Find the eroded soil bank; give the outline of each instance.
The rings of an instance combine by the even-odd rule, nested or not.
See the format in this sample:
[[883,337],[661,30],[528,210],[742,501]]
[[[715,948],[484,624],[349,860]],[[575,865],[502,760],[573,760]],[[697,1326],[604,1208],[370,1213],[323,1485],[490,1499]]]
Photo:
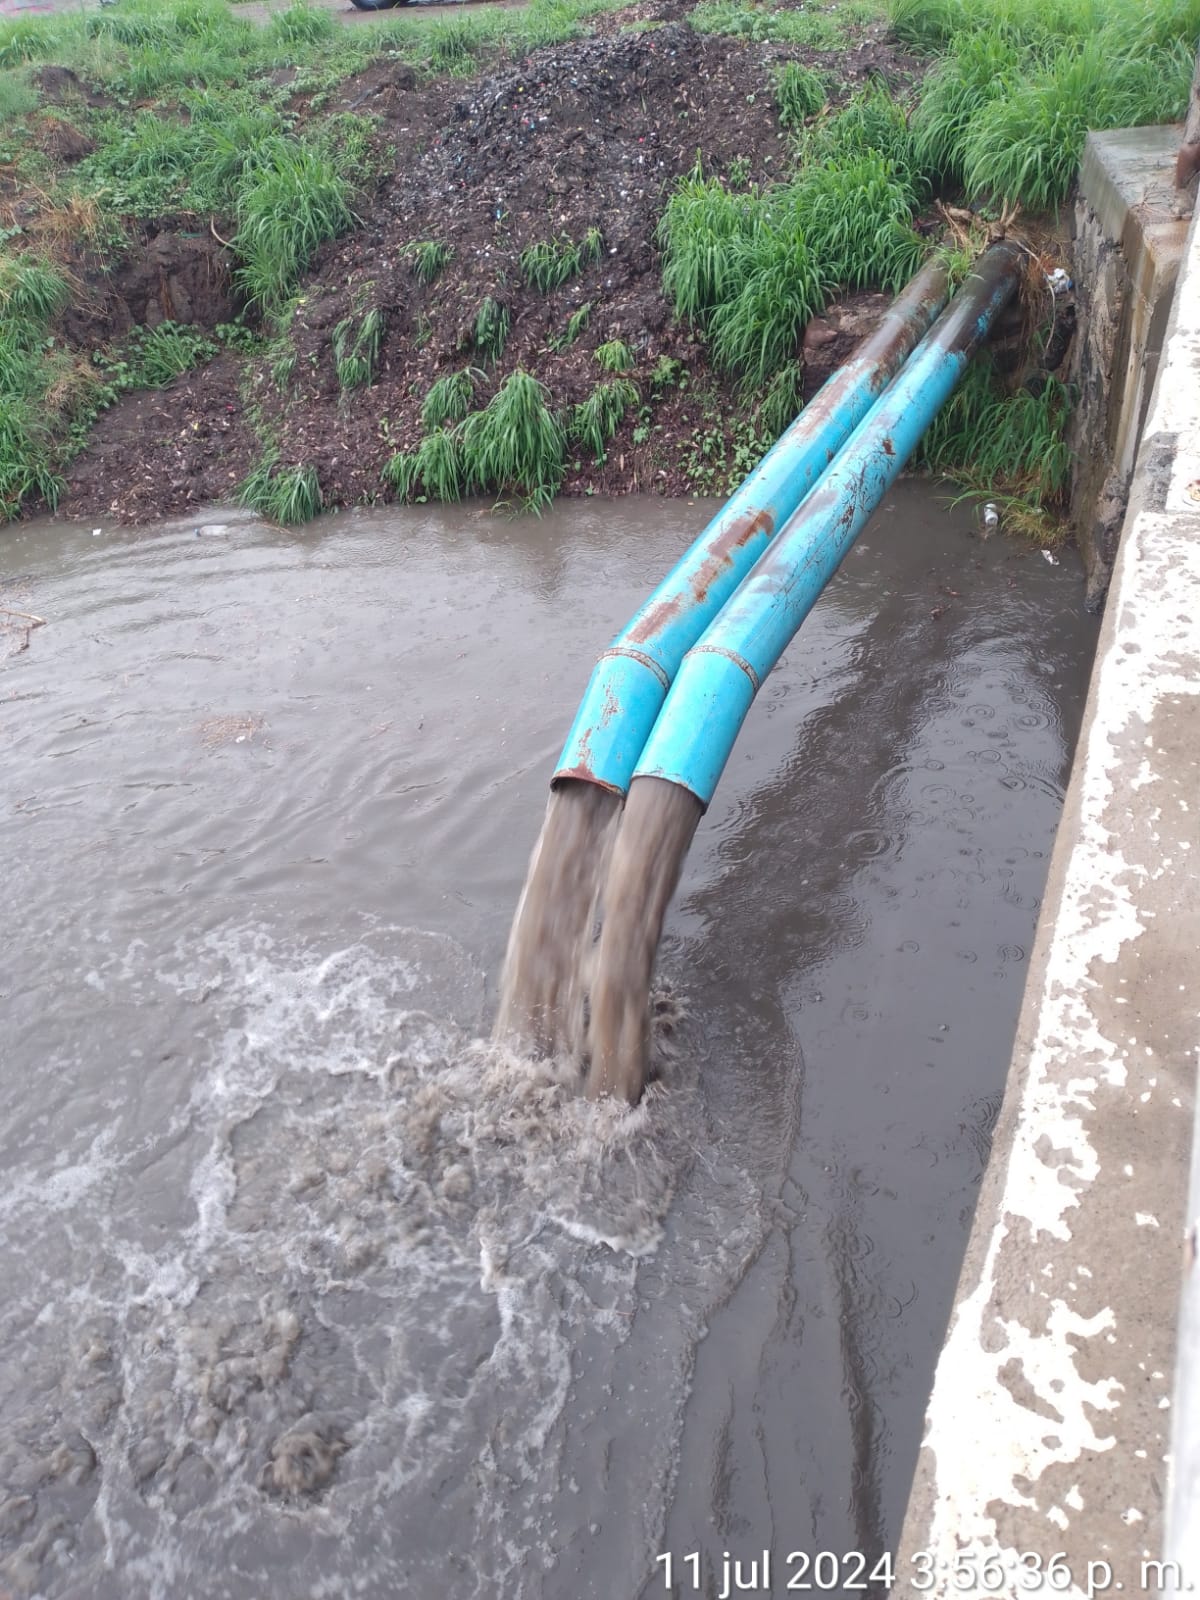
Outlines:
[[[563,493],[718,491],[765,443],[750,401],[711,370],[703,341],[673,317],[663,292],[655,232],[670,185],[701,158],[706,171],[745,186],[786,175],[793,159],[771,87],[779,63],[800,60],[820,70],[835,106],[870,83],[904,95],[928,65],[891,42],[880,20],[849,27],[844,48],[823,50],[695,32],[679,0],[642,3],[590,19],[593,36],[497,62],[479,78],[427,81],[405,63],[380,63],[340,84],[329,109],[372,116],[383,172],[355,201],[361,226],[320,250],[285,333],[267,353],[230,350],[167,387],[127,396],[98,419],[87,447],[67,469],[64,514],[138,520],[229,497],[261,454],[264,433],[274,441],[281,461],[314,466],[327,506],[388,499],[379,471],[395,450],[413,448],[421,433],[420,404],[436,376],[469,363],[483,370],[482,398],[518,367],[535,373],[563,409],[582,402],[603,376],[595,349],[617,339],[631,348],[638,394],[602,459],[582,450],[569,455]],[[86,255],[75,262],[81,289],[64,329],[81,347],[167,321],[214,329],[243,310],[223,221],[173,215],[143,222],[130,257],[111,271]],[[886,297],[868,292],[846,297],[810,324],[804,341],[805,389],[811,395],[871,323]],[[600,257],[564,286],[543,292],[524,283],[518,260],[528,244],[563,237],[578,240],[592,227],[603,239]],[[368,302],[383,314],[381,343],[371,383],[346,391],[338,383],[333,334]],[[62,104],[61,132],[45,132],[49,159],[64,168],[88,153],[88,143],[72,133],[71,111],[91,95],[71,73],[46,67],[41,86]],[[471,349],[472,323],[489,296],[509,317],[508,343],[494,365]],[[440,240],[453,254],[431,283],[422,283],[406,245]],[[570,318],[590,307],[575,342],[560,347]],[[291,370],[282,386],[271,373],[282,350]]]

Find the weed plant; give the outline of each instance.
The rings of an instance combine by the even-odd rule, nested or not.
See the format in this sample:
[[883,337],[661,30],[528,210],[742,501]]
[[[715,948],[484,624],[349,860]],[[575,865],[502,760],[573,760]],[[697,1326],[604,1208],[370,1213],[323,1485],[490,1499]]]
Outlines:
[[510,326],[510,318],[507,307],[488,295],[480,304],[472,328],[471,343],[480,356],[494,364],[499,361],[506,343]]
[[577,243],[565,236],[549,241],[538,241],[527,247],[520,255],[520,271],[526,285],[544,293],[560,287],[581,273],[586,266],[599,259],[603,247],[599,229],[592,228],[587,231],[583,240]]
[[399,498],[406,501],[413,497],[419,478],[417,453],[397,451],[393,453],[381,470],[381,480],[393,489]]
[[825,107],[827,100],[824,82],[818,74],[811,69],[795,62],[787,62],[778,68],[775,75],[774,89],[780,124],[784,127],[801,127]]
[[277,451],[267,450],[239,487],[237,494],[238,503],[269,521],[285,525],[297,524],[313,519],[324,505],[316,470],[311,465],[279,469]]
[[636,364],[634,353],[628,345],[620,340],[610,340],[598,346],[594,353],[595,359],[602,370],[612,373],[624,373],[632,370]]
[[585,401],[574,407],[569,428],[570,438],[592,453],[598,460],[604,457],[607,448],[629,409],[639,403],[640,396],[637,387],[629,379],[616,379],[609,382],[598,384]]
[[773,10],[746,4],[741,0],[701,0],[688,19],[697,32],[723,34],[758,43],[783,43],[818,49],[833,49],[843,43],[844,33],[835,14],[788,9]]
[[507,497],[514,494],[525,508],[539,511],[551,502],[563,478],[565,439],[562,423],[550,408],[548,391],[529,373],[519,369],[512,373],[484,410],[470,414],[461,426],[461,440],[468,486]]
[[803,404],[803,363],[797,360],[787,362],[776,371],[767,384],[757,409],[757,417],[759,432],[763,438],[772,441],[777,440],[801,411]]
[[350,204],[350,184],[330,160],[296,140],[281,140],[274,144],[266,161],[253,169],[238,195],[237,230],[232,245],[244,263],[239,274],[240,285],[249,301],[271,314],[281,309],[317,247],[350,227],[355,220]]
[[40,498],[54,508],[62,486],[55,470],[50,426],[55,408],[50,398],[55,379],[61,376],[61,361],[46,360],[50,323],[67,300],[67,285],[59,272],[31,255],[0,252],[0,517],[12,518],[28,498]]
[[1037,373],[1013,393],[1002,386],[986,355],[976,358],[954,395],[937,417],[921,443],[916,461],[927,470],[949,476],[971,492],[1003,498],[1019,523],[1031,528],[1047,523],[1066,491],[1071,457],[1064,437],[1072,400],[1068,387],[1049,374]]
[[573,345],[587,326],[594,302],[587,301],[570,316],[562,333],[549,336],[547,342],[548,348],[552,351],[558,353]]
[[420,413],[423,427],[428,430],[461,422],[469,413],[474,397],[477,379],[482,376],[470,367],[439,377],[431,386],[422,405]]
[[414,274],[421,283],[428,285],[434,281],[452,258],[453,252],[449,246],[440,241],[414,241],[405,247],[403,253],[411,260]]
[[910,226],[916,196],[912,187],[885,156],[870,148],[805,164],[793,183],[737,195],[697,171],[680,182],[668,203],[657,237],[664,248],[664,288],[680,317],[707,322],[716,363],[741,375],[748,387],[759,388],[794,357],[803,326],[822,308],[833,287],[900,287],[918,264],[925,248]]
[[424,437],[415,455],[415,471],[431,499],[446,502],[457,502],[461,497],[465,483],[464,452],[458,429],[438,426]]
[[365,311],[359,320],[351,316],[338,323],[334,330],[333,345],[336,371],[340,388],[344,391],[370,384],[373,378],[383,335],[383,314],[376,306]]

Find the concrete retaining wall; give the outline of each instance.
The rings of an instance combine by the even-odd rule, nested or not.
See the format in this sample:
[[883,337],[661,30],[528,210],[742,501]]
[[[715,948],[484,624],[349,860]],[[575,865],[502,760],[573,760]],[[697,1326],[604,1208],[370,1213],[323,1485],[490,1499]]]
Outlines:
[[[1136,464],[1080,741],[1051,867],[1006,1094],[927,1417],[927,1428],[896,1564],[896,1595],[1040,1592],[1016,1574],[1059,1558],[1041,1593],[1157,1593],[1162,1524],[1185,1196],[1200,1038],[1200,231],[1192,226]],[[986,1583],[988,1557],[1009,1573],[1000,1588]],[[986,1581],[962,1583],[971,1567]]]

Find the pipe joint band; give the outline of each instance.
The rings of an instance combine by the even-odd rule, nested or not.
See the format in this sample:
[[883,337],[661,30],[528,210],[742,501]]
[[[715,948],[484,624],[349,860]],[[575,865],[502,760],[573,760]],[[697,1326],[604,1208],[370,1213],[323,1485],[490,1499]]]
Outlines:
[[626,646],[617,646],[604,651],[597,660],[602,661],[615,658],[629,658],[639,663],[656,676],[665,691],[670,688],[671,678],[663,668],[649,655]]
[[699,644],[686,654],[689,656],[707,653],[724,657],[743,671],[750,681],[756,694],[761,686],[761,680],[753,667],[746,659],[734,651],[720,646],[708,644]]

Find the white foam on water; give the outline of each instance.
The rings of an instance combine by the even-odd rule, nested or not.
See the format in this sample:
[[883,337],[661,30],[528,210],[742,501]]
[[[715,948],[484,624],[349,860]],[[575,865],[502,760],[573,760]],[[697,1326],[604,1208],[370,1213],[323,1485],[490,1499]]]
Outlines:
[[[451,939],[382,927],[321,952],[256,929],[215,933],[152,964],[145,946],[93,963],[111,997],[125,986],[195,1031],[189,1083],[128,1075],[126,1094],[165,1095],[159,1121],[123,1147],[101,1129],[87,1158],[58,1174],[18,1173],[4,1200],[6,1218],[38,1213],[6,1331],[0,1383],[16,1421],[0,1472],[34,1508],[0,1513],[0,1583],[22,1596],[215,1600],[294,1595],[297,1560],[312,1593],[432,1592],[465,1597],[572,1593],[566,1546],[586,1536],[611,1488],[583,1476],[589,1430],[621,1436],[620,1393],[643,1363],[627,1346],[640,1315],[639,1265],[658,1253],[676,1192],[706,1141],[701,1097],[683,1061],[665,1058],[640,1107],[582,1099],[576,1069],[525,1060],[477,1037],[483,976]],[[628,1421],[649,1435],[639,1496],[666,1495],[693,1340],[754,1249],[760,1225],[752,1184],[730,1173],[707,1193],[712,1284],[698,1291],[686,1260],[672,1317],[683,1331],[675,1355],[656,1344],[657,1405]],[[583,1491],[565,1495],[563,1477],[585,1478]]]

